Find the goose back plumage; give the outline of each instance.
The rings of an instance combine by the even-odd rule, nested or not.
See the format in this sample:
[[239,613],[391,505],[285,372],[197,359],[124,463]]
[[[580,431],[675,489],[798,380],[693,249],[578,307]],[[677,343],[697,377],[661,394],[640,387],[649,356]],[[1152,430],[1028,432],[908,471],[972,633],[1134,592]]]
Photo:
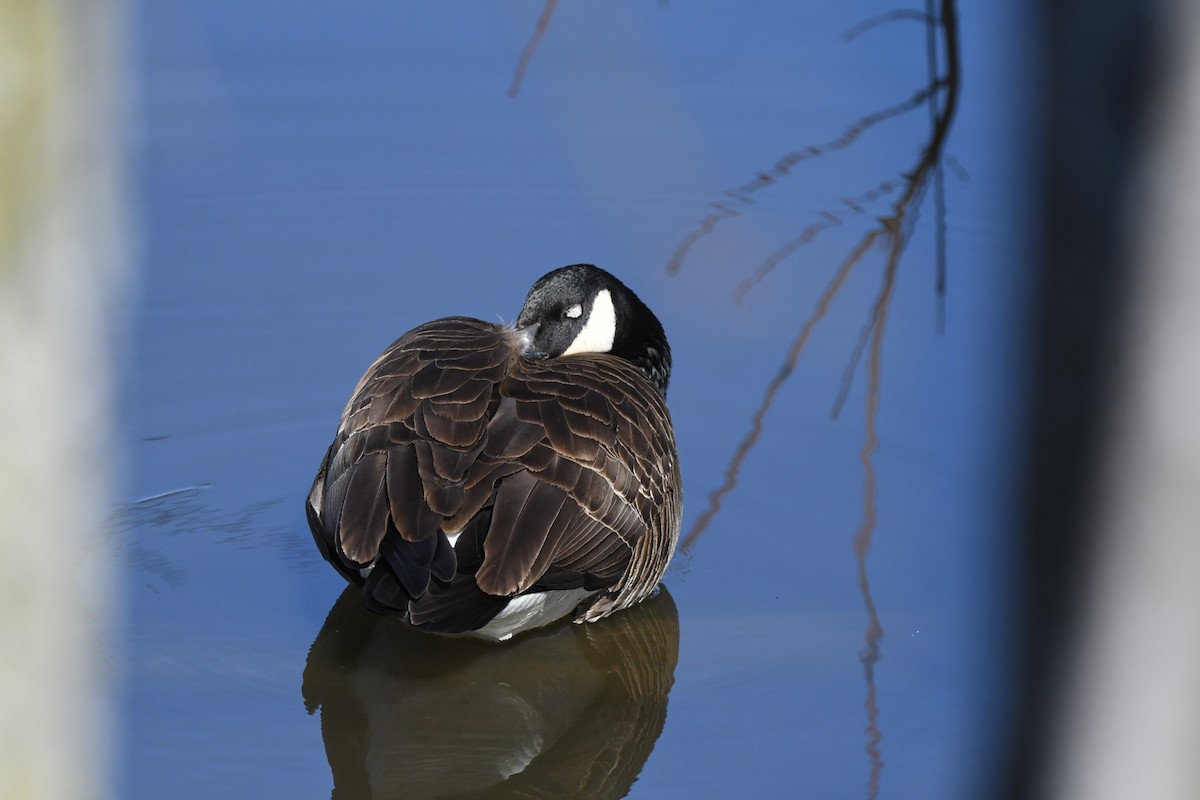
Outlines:
[[536,360],[525,357],[528,342],[517,329],[455,316],[421,325],[399,338],[371,365],[352,393],[312,487],[307,506],[310,528],[323,555],[349,581],[363,585],[363,601],[374,610],[397,616],[417,628],[442,633],[479,633],[516,598],[544,593],[579,600],[574,619],[591,622],[640,601],[654,591],[674,552],[680,524],[681,492],[675,442],[663,390],[631,361],[611,354],[591,353]]

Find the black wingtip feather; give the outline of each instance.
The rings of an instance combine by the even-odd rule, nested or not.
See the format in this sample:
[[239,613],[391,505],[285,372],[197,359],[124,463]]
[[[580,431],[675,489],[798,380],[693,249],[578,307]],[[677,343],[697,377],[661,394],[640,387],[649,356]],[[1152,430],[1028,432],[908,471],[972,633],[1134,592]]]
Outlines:
[[507,604],[508,598],[493,596],[480,589],[471,575],[460,574],[446,587],[436,587],[410,606],[409,622],[413,627],[430,632],[452,634],[477,630],[487,625]]
[[444,535],[439,534],[435,537],[436,547],[435,553],[430,564],[430,571],[433,578],[445,584],[451,581],[456,573],[457,567],[457,557],[454,549]]
[[428,590],[430,582],[430,565],[436,552],[436,539],[433,537],[415,542],[409,542],[396,535],[388,535],[380,544],[380,559],[375,568],[384,567],[393,573],[404,592],[413,600],[420,598]]

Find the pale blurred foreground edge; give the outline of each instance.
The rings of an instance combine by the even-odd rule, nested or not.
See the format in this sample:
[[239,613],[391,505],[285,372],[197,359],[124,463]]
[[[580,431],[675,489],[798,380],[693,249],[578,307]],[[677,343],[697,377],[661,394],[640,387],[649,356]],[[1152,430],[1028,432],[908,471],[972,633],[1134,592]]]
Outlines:
[[111,661],[101,648],[116,607],[104,522],[121,459],[113,454],[111,411],[115,383],[113,349],[125,267],[119,136],[122,4],[117,0],[3,0],[0,7],[0,236],[0,504],[5,509],[0,544],[8,555],[0,563],[0,797],[66,800],[112,796],[109,743]]

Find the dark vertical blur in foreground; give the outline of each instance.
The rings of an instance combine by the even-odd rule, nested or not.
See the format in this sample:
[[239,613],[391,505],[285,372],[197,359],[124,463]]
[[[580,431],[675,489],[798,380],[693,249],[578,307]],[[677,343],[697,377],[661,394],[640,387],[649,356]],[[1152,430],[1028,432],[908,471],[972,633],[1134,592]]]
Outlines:
[[1195,741],[1198,706],[1194,685],[1197,644],[1195,566],[1196,490],[1196,322],[1200,300],[1187,229],[1195,224],[1197,160],[1197,11],[1186,2],[1057,2],[1036,6],[1042,15],[1043,156],[1040,163],[1042,236],[1034,418],[1028,462],[1024,605],[1025,656],[1020,677],[1022,701],[1002,797],[1195,797],[1199,788],[1186,743]]
[[[1114,344],[1122,317],[1127,246],[1119,222],[1132,177],[1144,110],[1138,90],[1147,82],[1145,4],[1132,0],[1096,9],[1082,0],[1060,0],[1036,6],[1041,16],[1041,119],[1044,142],[1039,169],[1042,232],[1038,331],[1033,355],[1036,374],[1027,472],[1028,513],[1022,562],[1025,572],[1023,621],[1027,651],[1022,671],[1024,705],[1016,739],[1015,778],[1008,797],[1027,797],[1043,771],[1051,706],[1059,691],[1061,659],[1077,626],[1079,595],[1094,543],[1087,517],[1114,370]],[[1141,24],[1122,24],[1122,14]]]

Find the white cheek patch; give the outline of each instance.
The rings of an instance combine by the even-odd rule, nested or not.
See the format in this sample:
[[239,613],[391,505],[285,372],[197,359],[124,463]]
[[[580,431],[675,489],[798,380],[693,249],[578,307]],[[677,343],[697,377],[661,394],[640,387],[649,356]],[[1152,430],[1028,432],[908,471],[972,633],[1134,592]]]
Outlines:
[[614,343],[616,322],[615,310],[610,293],[607,289],[602,289],[593,300],[591,314],[583,328],[563,354],[567,355],[579,353],[603,353],[610,352]]
[[579,304],[574,304],[565,311],[565,316],[572,319],[579,318],[582,314],[582,306]]

